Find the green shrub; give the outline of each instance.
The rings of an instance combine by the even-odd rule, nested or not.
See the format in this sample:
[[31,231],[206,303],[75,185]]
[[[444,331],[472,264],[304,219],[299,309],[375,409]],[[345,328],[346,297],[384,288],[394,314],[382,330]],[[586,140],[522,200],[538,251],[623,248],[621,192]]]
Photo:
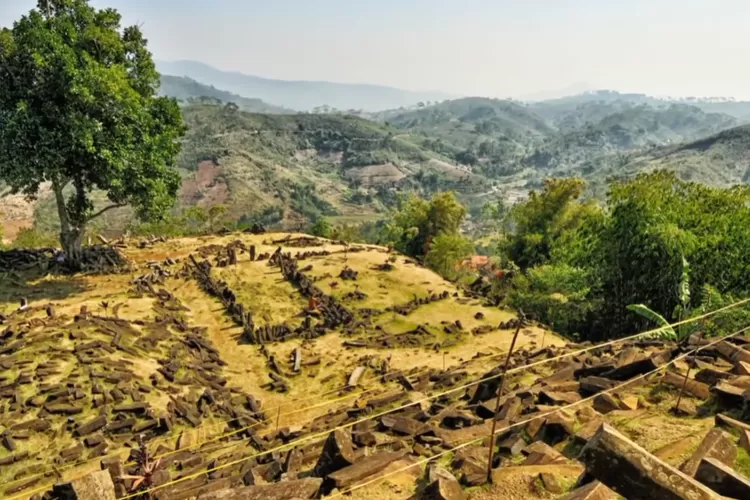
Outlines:
[[22,249],[28,249],[54,247],[58,247],[59,245],[58,237],[52,233],[43,232],[34,227],[21,229],[17,234],[11,245],[11,248]]

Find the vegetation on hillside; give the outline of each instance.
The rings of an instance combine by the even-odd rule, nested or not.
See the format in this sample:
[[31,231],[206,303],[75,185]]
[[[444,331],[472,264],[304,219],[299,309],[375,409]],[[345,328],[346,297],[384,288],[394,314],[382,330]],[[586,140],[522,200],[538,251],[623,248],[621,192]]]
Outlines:
[[402,129],[425,147],[451,158],[456,162],[472,166],[474,172],[488,177],[502,179],[506,185],[525,184],[529,187],[541,187],[542,179],[547,176],[579,175],[585,178],[604,177],[603,171],[612,172],[627,164],[633,156],[647,153],[658,147],[691,141],[736,126],[739,121],[731,115],[704,112],[700,107],[679,103],[672,103],[636,96],[632,98],[618,94],[603,99],[599,94],[526,105],[518,102],[478,98],[468,98],[434,104],[406,112],[382,113],[379,118]]
[[[382,213],[395,203],[398,192],[413,192],[427,195],[443,189],[454,189],[467,193],[484,191],[487,187],[481,178],[453,167],[446,158],[398,135],[398,129],[353,116],[330,114],[309,114],[277,115],[245,113],[232,106],[215,104],[193,104],[183,108],[183,114],[188,130],[178,162],[186,176],[192,176],[201,162],[210,162],[218,169],[228,192],[226,202],[234,219],[255,217],[262,212],[282,209],[284,220],[312,221],[322,216],[352,213]],[[438,170],[433,167],[433,161],[442,167]]]
[[[520,265],[523,272],[505,288],[507,302],[569,334],[577,333],[585,338],[598,339],[631,333],[644,326],[644,319],[627,308],[633,304],[643,304],[669,320],[676,320],[689,312],[697,313],[731,297],[747,295],[749,286],[744,274],[750,263],[750,189],[744,187],[718,188],[679,180],[673,173],[658,171],[624,182],[611,184],[604,210],[598,209],[589,202],[578,199],[582,181],[575,179],[549,181],[543,190],[509,212],[516,229],[499,247],[500,255]],[[689,281],[689,294],[678,292]],[[684,295],[690,298],[689,311],[683,301]]]

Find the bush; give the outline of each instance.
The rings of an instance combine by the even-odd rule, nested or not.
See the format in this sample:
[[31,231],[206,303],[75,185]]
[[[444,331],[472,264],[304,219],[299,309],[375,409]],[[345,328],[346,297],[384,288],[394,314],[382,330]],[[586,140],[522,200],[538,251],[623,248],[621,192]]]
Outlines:
[[284,209],[280,206],[272,206],[266,208],[261,211],[241,216],[237,223],[237,227],[241,230],[250,228],[255,224],[260,224],[267,228],[276,225],[283,220],[284,214]]
[[445,278],[453,281],[459,277],[459,271],[458,266],[462,260],[470,255],[473,251],[473,245],[467,238],[455,233],[440,233],[431,243],[429,249],[425,257],[425,263],[432,269]]
[[586,330],[591,320],[591,316],[597,309],[597,303],[589,298],[590,290],[588,286],[590,280],[587,271],[563,264],[539,266],[513,280],[513,287],[509,295],[510,304],[515,308],[520,309],[529,317],[551,326],[556,331],[575,338],[582,330]]
[[51,233],[43,232],[34,227],[21,229],[17,234],[11,245],[11,248],[20,249],[28,249],[52,247],[58,247],[59,245],[58,237]]
[[326,218],[320,217],[315,221],[310,230],[311,234],[315,236],[326,238],[330,238],[332,233],[332,229],[330,223]]

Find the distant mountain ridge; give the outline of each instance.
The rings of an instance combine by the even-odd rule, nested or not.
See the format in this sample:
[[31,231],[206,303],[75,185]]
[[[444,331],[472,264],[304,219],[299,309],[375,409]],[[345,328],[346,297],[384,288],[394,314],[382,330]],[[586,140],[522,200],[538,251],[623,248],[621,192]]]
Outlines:
[[174,97],[184,105],[203,98],[216,99],[224,103],[234,102],[243,111],[263,113],[294,113],[290,109],[270,104],[259,99],[244,97],[224,90],[218,89],[210,85],[205,85],[187,77],[180,77],[169,75],[161,75],[158,93],[163,96]]
[[317,107],[325,105],[341,110],[360,109],[367,111],[375,111],[412,106],[425,101],[439,101],[457,97],[446,93],[428,91],[422,92],[405,90],[381,85],[340,83],[321,81],[294,81],[265,78],[236,72],[224,71],[198,61],[156,61],[157,69],[161,74],[189,78],[198,82],[249,98],[257,98],[274,105],[290,108],[299,111],[309,111]]
[[704,98],[693,97],[681,98],[657,97],[639,93],[622,93],[612,90],[595,90],[543,101],[529,102],[530,106],[539,114],[549,119],[557,115],[569,112],[581,105],[588,105],[592,103],[605,104],[622,104],[637,105],[644,104],[654,107],[663,107],[672,104],[683,104],[697,107],[707,113],[723,113],[734,117],[744,122],[750,122],[750,101],[744,101],[727,98],[710,97]]

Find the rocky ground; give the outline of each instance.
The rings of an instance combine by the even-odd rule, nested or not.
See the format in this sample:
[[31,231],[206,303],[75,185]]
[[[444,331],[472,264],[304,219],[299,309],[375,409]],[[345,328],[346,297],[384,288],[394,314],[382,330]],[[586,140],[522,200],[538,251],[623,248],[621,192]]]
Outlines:
[[[335,497],[399,499],[404,498],[683,498],[750,498],[750,407],[750,339],[739,334],[722,341],[694,336],[684,345],[637,338],[601,346],[569,343],[543,328],[487,305],[475,291],[458,289],[410,260],[379,247],[350,245],[298,235],[274,234],[234,234],[210,238],[116,242],[93,252],[100,258],[87,274],[61,275],[41,257],[0,256],[3,284],[0,288],[0,480],[5,498],[224,498],[265,499]],[[504,378],[501,368],[515,331],[519,339]],[[678,411],[674,407],[687,370],[691,370]],[[496,449],[488,481],[489,443]],[[124,259],[111,258],[115,248]]]

